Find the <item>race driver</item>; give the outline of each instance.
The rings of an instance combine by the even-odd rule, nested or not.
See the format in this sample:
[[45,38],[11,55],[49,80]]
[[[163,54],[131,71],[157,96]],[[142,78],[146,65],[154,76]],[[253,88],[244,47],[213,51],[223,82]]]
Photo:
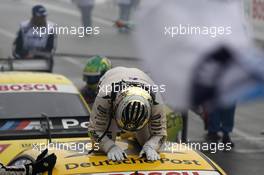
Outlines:
[[90,58],[88,60],[84,68],[83,73],[83,82],[84,80],[86,84],[80,91],[85,100],[90,107],[91,107],[94,102],[95,98],[97,94],[97,86],[100,79],[104,74],[107,71],[112,68],[112,65],[110,60],[106,57],[101,56],[97,55]]
[[52,67],[53,65],[53,61],[52,56],[54,53],[56,49],[56,36],[54,28],[54,24],[51,22],[47,21],[46,16],[47,18],[47,11],[45,7],[41,5],[35,5],[32,9],[32,17],[30,20],[24,21],[20,24],[20,27],[15,40],[13,44],[13,55],[15,58],[19,58],[23,59],[40,57],[49,58],[50,58]]
[[153,161],[160,159],[158,151],[163,142],[164,142],[167,135],[166,126],[166,119],[163,106],[163,102],[159,93],[152,91],[152,86],[155,85],[151,78],[142,71],[136,68],[116,67],[106,72],[104,76],[100,80],[99,85],[99,91],[93,105],[88,130],[93,141],[99,143],[100,149],[105,152],[110,160],[119,161],[126,159],[127,155],[120,147],[115,144],[115,140],[116,134],[120,131],[125,131],[135,133],[137,141],[142,147],[139,156],[141,157],[146,156],[147,159]]
[[34,175],[48,171],[51,171],[55,165],[57,157],[56,156],[54,153],[50,155],[47,156],[48,150],[46,149],[39,155],[34,163],[32,163],[20,166],[4,166],[4,165],[0,163],[0,175]]

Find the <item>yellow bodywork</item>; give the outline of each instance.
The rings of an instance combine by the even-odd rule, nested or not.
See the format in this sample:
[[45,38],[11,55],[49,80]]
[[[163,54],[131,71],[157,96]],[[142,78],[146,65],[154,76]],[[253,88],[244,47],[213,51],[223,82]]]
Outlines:
[[[208,158],[204,155],[198,152],[192,150],[184,149],[174,153],[166,151],[161,153],[161,160],[153,162],[138,157],[138,152],[136,151],[138,146],[131,141],[124,142],[118,141],[117,144],[125,150],[129,155],[127,160],[120,162],[109,161],[104,153],[93,153],[89,156],[86,151],[76,152],[78,151],[69,151],[50,147],[49,153],[55,153],[57,156],[57,162],[53,170],[53,175],[87,174],[120,172],[151,171],[189,171],[187,170],[196,171],[216,171],[221,172],[222,175],[226,175],[221,168],[220,168]],[[0,154],[0,156],[4,164],[10,163],[14,158],[26,156],[35,159],[39,153],[34,145],[47,145],[47,140],[43,139],[33,139],[31,140],[0,141],[0,145],[9,145]],[[90,143],[88,138],[65,138],[63,139],[53,139],[52,143]]]
[[0,85],[3,84],[39,84],[49,84],[62,85],[66,85],[70,86],[74,89],[76,89],[76,92],[74,92],[80,96],[80,98],[90,114],[91,111],[84,99],[75,86],[69,79],[62,75],[58,74],[49,73],[35,72],[3,72],[1,73],[0,74]]
[[17,83],[15,84],[24,83],[41,83],[54,84],[58,84],[73,85],[71,81],[65,77],[61,75],[57,74],[44,73],[26,72],[3,72],[1,73],[0,74],[0,84],[12,84]]
[[[50,149],[49,153],[54,152],[57,156],[57,162],[53,170],[53,175],[63,175],[104,173],[115,172],[119,172],[151,171],[164,171],[168,170],[181,171],[187,170],[196,171],[218,171],[220,174],[225,175],[222,169],[201,153],[191,150],[182,150],[176,153],[166,152],[161,152],[161,160],[154,162],[150,162],[143,159],[139,159],[138,155],[138,151],[133,141],[121,142],[116,143],[128,152],[129,157],[127,161],[117,162],[108,161],[104,153],[94,153],[88,156],[87,153],[80,153],[76,151],[71,151],[63,149],[55,150],[57,149]],[[18,157],[24,157],[22,156],[30,157],[34,160],[39,153],[35,148],[36,146],[47,144],[47,139],[36,139],[17,140],[0,140],[0,158],[2,163],[7,165]],[[45,73],[15,72],[5,72],[0,74],[0,84],[39,83],[66,85],[70,85],[74,86],[70,80],[61,75]],[[88,143],[90,142],[89,138],[60,138],[56,139],[52,139],[52,143],[78,143],[83,142]],[[166,113],[173,113],[168,108]],[[81,95],[79,94],[87,108],[88,108]]]

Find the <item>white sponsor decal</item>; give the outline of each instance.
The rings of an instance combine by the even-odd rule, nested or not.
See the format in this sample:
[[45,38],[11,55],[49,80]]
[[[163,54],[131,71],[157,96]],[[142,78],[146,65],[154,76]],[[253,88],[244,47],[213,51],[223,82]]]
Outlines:
[[84,122],[80,123],[78,120],[74,119],[62,119],[62,125],[64,129],[68,129],[72,127],[81,126],[83,128],[88,128],[88,122]]
[[35,84],[0,84],[0,93],[26,92],[49,92],[66,93],[78,93],[77,89],[74,86],[70,85],[66,85],[48,84],[37,83]]

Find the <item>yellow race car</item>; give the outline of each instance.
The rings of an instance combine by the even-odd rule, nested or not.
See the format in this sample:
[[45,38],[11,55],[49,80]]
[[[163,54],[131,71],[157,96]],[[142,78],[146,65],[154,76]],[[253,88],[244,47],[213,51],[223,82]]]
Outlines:
[[[0,158],[2,163],[6,164],[20,152],[19,146],[14,146],[15,150],[9,150],[14,145],[10,143],[15,140],[15,144],[18,140],[26,141],[29,139],[42,138],[48,138],[81,137],[79,136],[87,137],[87,127],[89,116],[89,111],[87,105],[77,89],[70,80],[61,75],[47,73],[21,72],[2,72],[0,75],[0,151]],[[8,140],[8,141],[3,144],[3,140]],[[25,143],[22,147],[26,147]]]
[[[128,159],[120,162],[109,161],[105,155],[98,151],[88,154],[89,150],[97,147],[90,142],[88,137],[87,128],[89,113],[88,107],[77,89],[70,80],[61,75],[47,73],[19,72],[2,72],[0,75],[0,159],[3,164],[8,165],[19,165],[34,162],[40,151],[49,148],[49,153],[54,152],[57,156],[57,162],[53,170],[47,174],[60,175],[68,175],[107,174],[115,175],[130,174],[144,174],[159,175],[163,174],[174,175],[225,175],[222,169],[200,152],[187,149],[180,150],[176,152],[171,152],[171,145],[165,145],[161,151],[161,159],[157,161],[153,162],[138,157],[138,153],[141,147],[131,137],[124,141],[118,140],[117,144],[125,150],[129,156]],[[175,120],[171,120],[173,125]]]
[[92,145],[89,139],[73,138],[69,138],[65,139],[52,139],[50,143],[43,139],[22,140],[12,141],[2,141],[1,144],[4,145],[10,144],[10,146],[4,150],[2,154],[10,154],[10,152],[18,154],[17,156],[10,161],[8,165],[19,165],[27,163],[34,162],[39,152],[49,147],[49,153],[55,153],[57,156],[57,162],[53,170],[48,174],[59,175],[79,175],[100,174],[119,175],[132,174],[147,175],[145,174],[154,175],[164,175],[162,174],[171,175],[226,175],[224,171],[206,156],[201,153],[187,148],[177,152],[172,153],[168,145],[165,145],[161,151],[160,150],[161,159],[157,161],[149,161],[144,158],[139,158],[138,155],[140,148],[137,142],[133,140],[117,141],[117,144],[126,151],[129,156],[126,160],[118,162],[108,160],[104,153],[100,152],[95,152],[88,155],[88,150],[92,149]]

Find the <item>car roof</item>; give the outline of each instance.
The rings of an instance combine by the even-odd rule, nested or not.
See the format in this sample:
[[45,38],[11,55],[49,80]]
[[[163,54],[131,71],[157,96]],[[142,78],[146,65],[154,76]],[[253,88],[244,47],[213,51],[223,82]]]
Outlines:
[[61,85],[59,84],[66,85],[72,85],[74,86],[72,82],[69,79],[62,75],[49,73],[31,72],[4,72],[0,73],[0,84],[14,84],[23,83],[27,84],[34,83],[56,84]]
[[80,94],[76,86],[69,79],[62,75],[49,73],[33,72],[2,72],[4,73],[0,73],[0,92],[3,93],[12,93],[17,92],[15,93],[24,92],[42,92],[59,93],[76,94]]

